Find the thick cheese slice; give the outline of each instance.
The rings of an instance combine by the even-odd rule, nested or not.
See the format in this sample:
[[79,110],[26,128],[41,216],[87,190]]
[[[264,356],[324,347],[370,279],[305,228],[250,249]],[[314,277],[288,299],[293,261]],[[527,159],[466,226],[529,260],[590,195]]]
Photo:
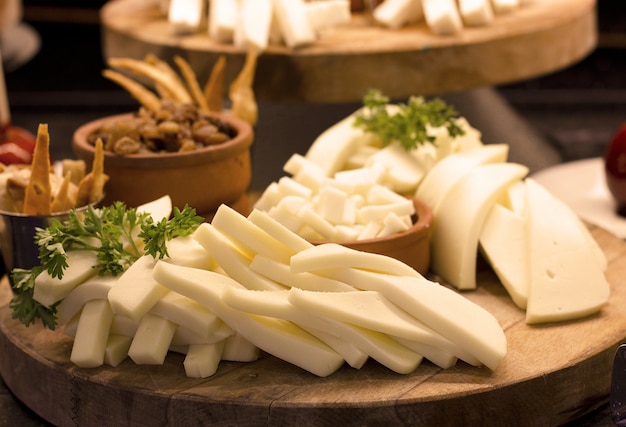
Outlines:
[[476,285],[476,264],[479,234],[485,219],[490,210],[509,185],[525,177],[528,171],[527,167],[513,163],[497,163],[477,166],[469,172],[447,192],[439,203],[433,224],[431,242],[431,267],[434,272],[441,276],[443,280],[459,289],[474,289]]
[[118,278],[110,276],[95,276],[78,286],[59,303],[57,307],[57,322],[61,325],[65,324],[71,320],[75,314],[79,312],[87,302],[96,299],[107,299],[108,293]]
[[350,2],[349,0],[324,0],[322,1],[309,1],[305,2],[305,7],[306,15],[311,26],[316,33],[319,33],[329,28],[349,23],[351,19]]
[[403,345],[419,354],[422,354],[424,357],[443,369],[446,369],[455,365],[458,359],[454,354],[448,352],[432,346],[398,337],[392,337]]
[[486,219],[479,236],[479,243],[481,251],[505,288],[513,301],[519,308],[526,309],[530,280],[530,248],[529,235],[527,229],[526,218],[510,210],[499,204],[495,204],[492,208]]
[[374,10],[372,15],[376,22],[389,28],[396,29],[408,24],[419,21],[423,18],[422,0],[388,0],[379,4]]
[[420,184],[415,193],[416,197],[431,207],[435,211],[440,201],[451,187],[464,177],[467,173],[478,165],[490,163],[502,163],[506,161],[508,154],[508,145],[504,144],[493,144],[449,155],[437,163],[429,171]]
[[162,317],[191,330],[195,332],[206,340],[210,336],[219,328],[222,323],[218,317],[204,306],[193,300],[183,295],[169,291],[151,308],[150,313]]
[[108,294],[108,299],[114,313],[123,315],[137,321],[153,307],[161,297],[167,293],[167,289],[155,282],[152,277],[152,269],[155,263],[155,259],[150,256],[143,256],[136,261],[120,276],[111,289]]
[[237,26],[235,27],[234,40],[235,45],[246,48],[253,48],[260,52],[264,51],[268,47],[271,24],[274,15],[273,8],[273,0],[239,0],[239,10]]
[[307,272],[295,273],[291,271],[290,265],[279,262],[261,255],[257,255],[250,264],[250,268],[276,282],[290,288],[295,287],[306,290],[329,292],[340,292],[357,290],[355,288],[342,282]]
[[532,179],[526,179],[529,215],[528,223],[530,239],[531,261],[531,277],[526,316],[526,322],[530,324],[544,322],[562,321],[582,317],[599,311],[607,303],[610,292],[610,286],[604,274],[602,265],[598,262],[593,248],[581,227],[575,213],[551,194],[542,186]]
[[85,305],[80,315],[70,357],[71,361],[78,366],[84,368],[90,368],[100,366],[104,363],[104,356],[112,320],[113,314],[106,299],[91,300]]
[[277,21],[279,27],[286,45],[291,48],[298,47],[312,43],[316,40],[316,34],[308,19],[305,5],[303,0],[274,0],[274,8]]
[[211,38],[220,43],[229,43],[233,42],[234,38],[235,29],[237,25],[239,9],[239,0],[211,0],[209,3],[208,26],[208,32]]
[[417,271],[400,261],[394,258],[378,254],[355,250],[335,243],[325,243],[300,252],[292,256],[290,265],[292,273],[311,272],[322,270],[336,268],[348,268],[352,267],[370,270],[396,275],[404,275],[416,277],[422,277]]
[[176,237],[166,242],[168,257],[164,259],[175,264],[196,268],[211,269],[216,267],[215,261],[201,245],[194,239],[192,235]]
[[243,255],[235,248],[230,240],[209,223],[203,223],[198,228],[194,234],[194,238],[208,251],[217,262],[220,267],[232,278],[247,288],[252,289],[266,290],[277,289],[285,289],[281,285],[251,270],[250,265],[250,260]]
[[114,367],[118,366],[120,363],[128,357],[128,350],[132,341],[131,337],[119,335],[109,335],[106,345],[103,362],[107,365]]
[[[412,351],[382,333],[367,329],[326,317],[296,307],[288,301],[289,291],[251,291],[230,288],[224,293],[224,301],[237,309],[251,313],[290,320],[315,333],[322,332],[326,334],[321,336],[326,339],[330,339],[334,345],[342,345],[328,336],[330,335],[351,345],[347,348],[343,348],[341,352],[351,366],[356,367],[363,361],[363,354],[368,355],[394,372],[407,374],[414,371],[421,362],[422,355]],[[361,351],[356,353],[354,347]]]
[[159,365],[163,364],[175,332],[177,325],[168,320],[150,313],[146,313],[141,319],[128,351],[128,356],[137,364]]
[[93,268],[97,263],[97,257],[95,251],[89,251],[82,250],[67,252],[67,260],[68,266],[65,270],[62,279],[51,276],[46,270],[39,274],[35,279],[33,294],[33,299],[45,306],[50,306],[66,297],[72,290],[85,281],[96,274],[97,270]]
[[463,25],[455,0],[422,0],[424,16],[429,27],[436,35],[448,35],[458,33],[463,29]]
[[218,368],[224,346],[224,341],[213,344],[205,344],[189,345],[183,364],[185,371],[187,377],[194,378],[206,378],[214,374]]
[[292,231],[279,222],[274,219],[266,212],[254,208],[248,216],[248,220],[262,229],[272,236],[280,241],[295,252],[299,252],[306,249],[313,247],[313,244]]
[[235,333],[224,340],[224,346],[221,358],[226,361],[251,362],[258,359],[260,352],[257,347],[238,333]]
[[387,275],[365,270],[343,268],[332,271],[332,277],[364,290],[378,291],[390,301],[430,328],[455,344],[457,348],[448,351],[472,365],[481,363],[494,370],[505,355],[507,350],[506,337],[498,321],[492,314],[455,291],[423,278]]
[[469,26],[476,26],[489,25],[493,20],[494,16],[490,0],[459,0],[458,4],[460,13],[464,23]]
[[162,262],[158,262],[153,271],[154,278],[168,288],[195,300],[207,307],[215,313],[225,322],[250,342],[266,352],[324,378],[343,366],[344,360],[341,356],[319,340],[295,325],[291,322],[248,314],[234,309],[223,302],[222,296],[228,287],[242,287],[239,283],[228,277],[214,272],[188,268]]

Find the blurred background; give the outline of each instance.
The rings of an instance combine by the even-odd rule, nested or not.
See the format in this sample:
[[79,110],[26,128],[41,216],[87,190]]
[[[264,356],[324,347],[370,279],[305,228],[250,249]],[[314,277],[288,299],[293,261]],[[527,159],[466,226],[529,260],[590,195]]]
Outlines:
[[[35,132],[38,122],[49,122],[53,154],[57,158],[74,156],[70,147],[71,135],[77,126],[96,117],[134,110],[139,106],[127,93],[101,76],[101,71],[106,68],[101,49],[101,31],[98,14],[105,0],[23,0],[24,26],[38,37],[38,50],[26,63],[14,65],[5,57],[5,77],[14,124]],[[565,69],[531,80],[494,88],[539,136],[557,151],[563,162],[602,155],[611,135],[626,118],[626,3],[622,0],[597,0],[599,39],[597,49],[581,61]],[[289,105],[261,103],[256,146],[253,150],[253,188],[259,189],[282,174],[281,166],[291,152],[302,152],[322,130],[354,111],[359,105],[316,105],[298,110]],[[290,140],[283,120],[286,114],[297,122],[302,135],[299,141]],[[501,132],[497,135],[484,134],[485,142],[508,142],[504,141],[489,141],[489,138],[506,139],[507,135]],[[282,147],[274,141],[290,141],[288,147]],[[7,36],[3,35],[2,43],[7,44]],[[481,130],[482,123],[472,122]]]

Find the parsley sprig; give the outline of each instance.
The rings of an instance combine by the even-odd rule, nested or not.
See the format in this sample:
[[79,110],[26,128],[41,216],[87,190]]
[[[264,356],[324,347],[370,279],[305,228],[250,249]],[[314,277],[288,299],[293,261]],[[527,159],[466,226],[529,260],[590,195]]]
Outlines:
[[435,143],[435,137],[428,132],[428,128],[445,126],[452,138],[465,134],[464,130],[456,123],[455,118],[459,115],[454,108],[438,98],[428,101],[423,97],[410,97],[407,104],[397,103],[397,111],[387,109],[390,99],[377,90],[369,90],[365,96],[363,102],[364,107],[356,113],[354,125],[379,136],[384,146],[388,145],[395,141],[399,142],[406,150],[411,150],[426,142]]
[[53,221],[49,227],[36,229],[35,240],[39,248],[39,256],[41,264],[29,270],[17,269],[12,270],[12,278],[16,294],[11,301],[12,317],[19,320],[27,326],[40,319],[44,325],[50,329],[54,329],[56,325],[56,304],[50,307],[44,306],[33,299],[33,295],[36,277],[45,271],[53,277],[60,279],[68,266],[67,253],[74,250],[88,250],[95,251],[97,255],[97,263],[93,267],[102,276],[108,275],[116,276],[122,273],[140,257],[146,254],[160,259],[168,255],[166,243],[174,237],[190,235],[202,223],[203,218],[196,215],[195,210],[187,206],[182,209],[174,208],[171,219],[163,219],[156,223],[148,213],[138,212],[136,208],[128,208],[123,202],[116,202],[109,206],[101,208],[88,207],[84,212],[70,211],[68,220],[63,222]]

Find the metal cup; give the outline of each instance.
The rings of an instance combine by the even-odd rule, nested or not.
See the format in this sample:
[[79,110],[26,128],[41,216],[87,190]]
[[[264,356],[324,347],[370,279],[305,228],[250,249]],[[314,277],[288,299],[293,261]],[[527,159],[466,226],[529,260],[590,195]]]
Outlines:
[[[0,249],[4,266],[4,273],[8,275],[12,287],[11,271],[15,268],[30,269],[40,264],[39,255],[39,248],[35,241],[36,228],[47,228],[55,220],[62,222],[69,218],[69,212],[62,212],[49,215],[41,215],[41,216],[2,211],[0,209]],[[84,206],[75,210],[80,212],[86,210],[88,206]]]

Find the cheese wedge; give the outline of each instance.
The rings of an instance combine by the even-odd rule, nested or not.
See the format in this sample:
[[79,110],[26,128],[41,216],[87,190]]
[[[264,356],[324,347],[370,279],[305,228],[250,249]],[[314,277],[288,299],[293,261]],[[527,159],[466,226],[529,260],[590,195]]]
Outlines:
[[96,252],[81,250],[67,252],[67,261],[68,265],[61,279],[51,276],[46,270],[39,274],[35,279],[33,294],[33,299],[45,306],[50,306],[66,297],[73,289],[97,273],[93,266],[97,264]]
[[464,177],[468,172],[478,165],[492,163],[502,163],[506,161],[508,154],[508,145],[504,144],[495,144],[482,146],[478,148],[449,155],[437,163],[428,173],[420,184],[415,193],[415,197],[419,199],[431,207],[434,212],[437,208],[440,201],[451,187]]
[[419,21],[423,18],[422,0],[388,0],[375,7],[372,15],[376,22],[389,28],[396,29],[408,24]]
[[204,305],[215,313],[225,322],[250,342],[266,352],[324,378],[334,372],[342,366],[344,359],[337,353],[308,333],[297,327],[293,323],[261,316],[252,315],[233,309],[222,301],[222,296],[228,287],[242,287],[239,283],[228,277],[214,272],[177,266],[162,262],[158,262],[153,271],[154,278],[168,288],[195,300]]
[[106,299],[99,299],[90,301],[86,303],[80,315],[70,357],[70,361],[82,368],[90,368],[100,366],[104,363],[104,356],[113,314]]
[[476,285],[476,262],[479,234],[485,219],[494,204],[510,184],[523,178],[528,173],[528,168],[522,165],[511,163],[497,163],[477,166],[469,172],[444,195],[438,206],[432,228],[431,247],[431,269],[445,281],[459,289],[474,289]]
[[123,315],[132,319],[138,321],[157,303],[159,299],[167,293],[167,289],[160,285],[152,279],[152,269],[155,263],[155,259],[147,255],[140,258],[131,265],[118,279],[108,293],[108,300],[114,313]]
[[610,292],[610,286],[604,274],[602,265],[597,262],[595,253],[580,225],[575,213],[552,195],[541,185],[529,177],[526,181],[529,215],[528,224],[529,228],[531,259],[530,263],[531,277],[526,316],[526,322],[530,324],[568,320],[582,317],[599,311],[607,303]]
[[526,219],[499,204],[495,204],[492,208],[485,221],[479,235],[479,244],[482,252],[515,304],[522,309],[526,309],[528,295],[530,283],[530,245]]

